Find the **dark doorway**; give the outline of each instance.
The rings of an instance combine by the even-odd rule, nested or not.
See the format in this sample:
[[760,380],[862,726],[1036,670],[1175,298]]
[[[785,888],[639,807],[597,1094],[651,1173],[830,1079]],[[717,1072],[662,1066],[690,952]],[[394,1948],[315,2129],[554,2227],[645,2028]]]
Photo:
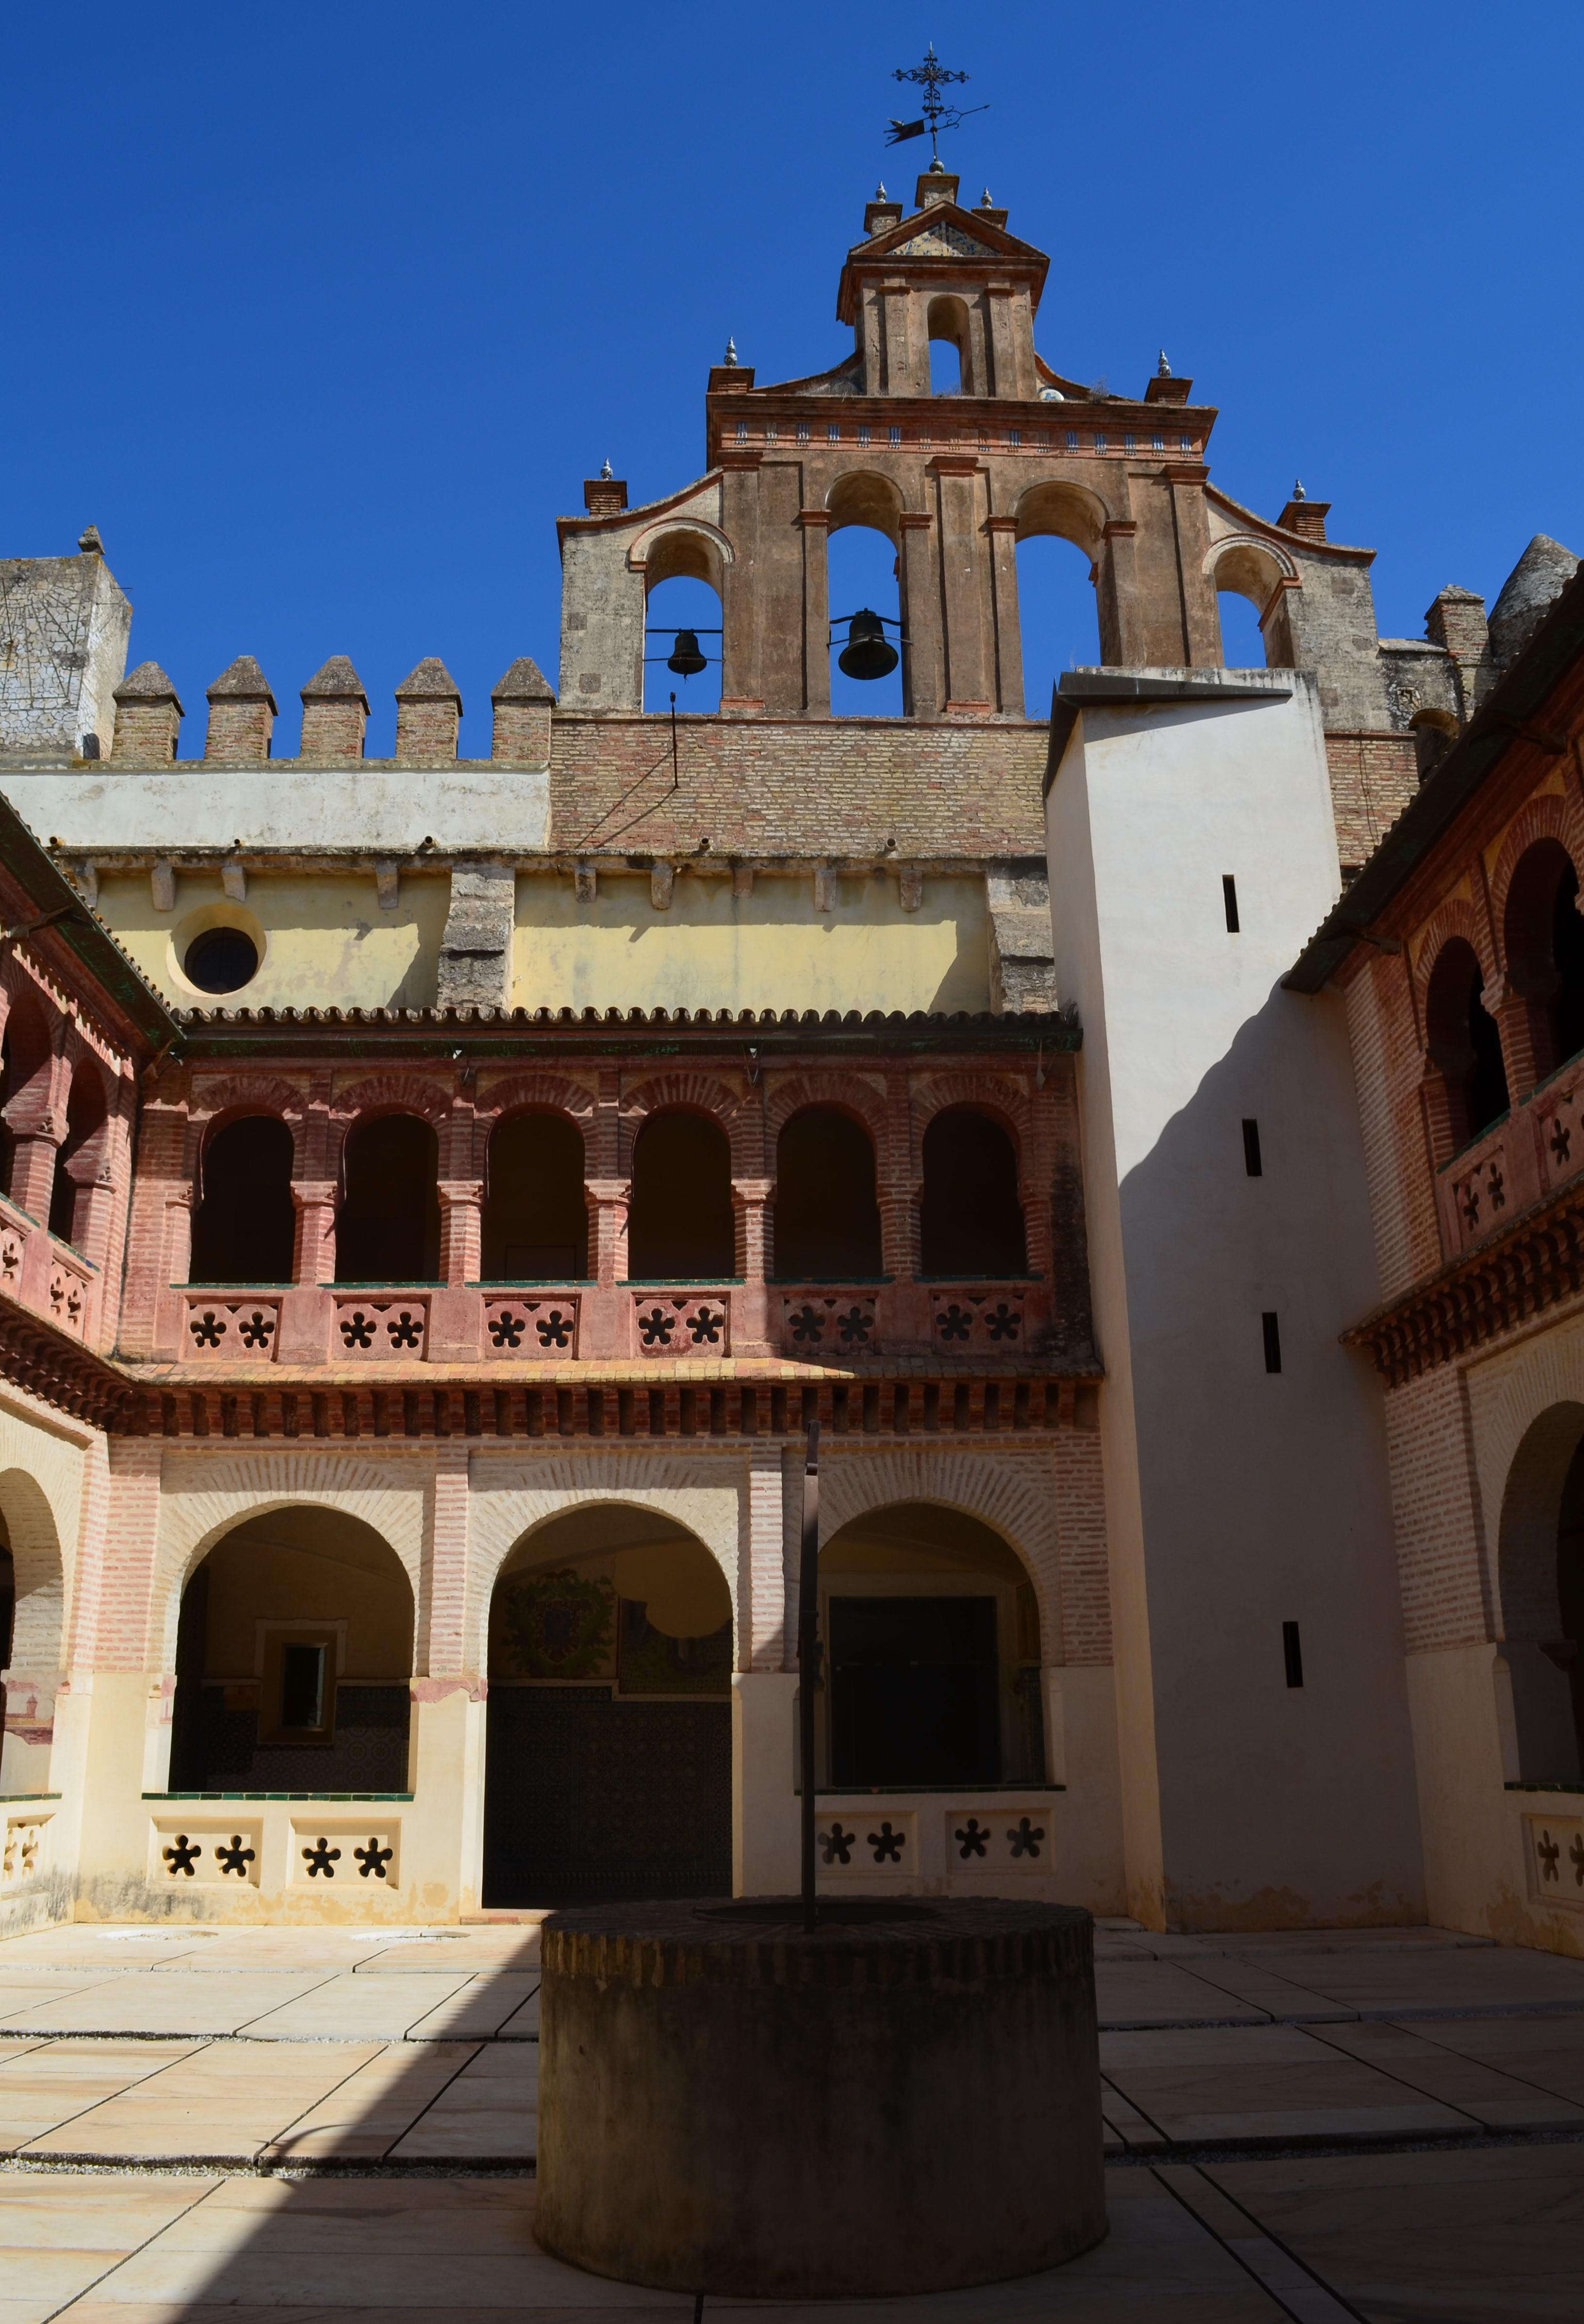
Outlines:
[[921,1219],[922,1270],[926,1277],[953,1275],[993,1277],[1022,1276],[1027,1268],[1025,1228],[1018,1192],[1017,1157],[1010,1136],[998,1121],[971,1107],[952,1107],[934,1117],[923,1139],[924,1185]]
[[730,1144],[724,1131],[706,1115],[680,1108],[655,1113],[640,1128],[634,1144],[629,1232],[628,1276],[636,1281],[718,1281],[734,1275],[735,1238],[732,1195]]
[[834,1786],[997,1783],[1001,1768],[996,1600],[989,1596],[833,1596],[829,1601],[831,1694],[831,1779]]
[[337,1222],[336,1281],[345,1283],[433,1283],[438,1276],[439,1213],[437,1188],[437,1141],[432,1126],[416,1115],[384,1114],[354,1125],[347,1140],[344,1201]]
[[1584,1766],[1584,1446],[1583,1443],[1574,1455],[1564,1486],[1558,1527],[1557,1582],[1562,1650],[1570,1683],[1580,1765]]
[[189,1281],[199,1284],[287,1284],[293,1277],[295,1216],[290,1190],[294,1140],[287,1123],[269,1115],[248,1115],[226,1124],[207,1139],[200,1167],[200,1198],[193,1224]]
[[509,1116],[495,1125],[489,1143],[487,1184],[483,1222],[483,1276],[489,1282],[582,1280],[587,1274],[588,1219],[584,1190],[585,1143],[576,1123],[558,1114],[530,1111]]
[[[104,1081],[98,1067],[85,1058],[73,1074],[68,1102],[66,1135],[57,1154],[48,1223],[51,1235],[80,1248],[81,1235],[78,1214],[84,1190],[69,1167],[104,1133],[107,1112]],[[93,1169],[93,1157],[83,1167]]]
[[558,1904],[642,1897],[730,1895],[732,1885],[731,1806],[731,1709],[728,1702],[622,1702],[608,1689],[508,1686],[492,1690],[487,1705],[487,1751],[493,1779],[486,1790],[483,1900],[491,1906]]
[[825,1281],[879,1277],[882,1268],[880,1222],[876,1195],[874,1152],[869,1135],[860,1123],[835,1106],[809,1106],[794,1114],[782,1128],[778,1143],[773,1253],[775,1277],[785,1280]]

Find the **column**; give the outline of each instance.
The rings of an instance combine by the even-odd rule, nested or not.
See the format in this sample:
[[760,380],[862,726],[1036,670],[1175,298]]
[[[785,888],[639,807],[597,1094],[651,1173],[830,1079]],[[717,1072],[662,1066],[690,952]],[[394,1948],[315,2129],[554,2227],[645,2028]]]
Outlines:
[[289,1362],[323,1362],[326,1358],[332,1295],[323,1287],[335,1280],[337,1185],[331,1179],[293,1180],[290,1188],[295,1214],[292,1286],[282,1296],[278,1359]]
[[[1149,645],[1142,622],[1136,576],[1136,522],[1117,520],[1105,525],[1097,567],[1097,609],[1101,661],[1108,665],[1123,665],[1152,659]],[[1154,641],[1157,657],[1167,641],[1158,637]],[[1169,650],[1178,650],[1174,638]]]
[[757,714],[764,707],[760,660],[759,486],[760,451],[745,449],[721,454],[723,525],[733,549],[732,561],[725,566],[723,577],[723,659],[721,708],[724,714]]
[[594,1289],[583,1292],[579,1351],[583,1357],[622,1358],[628,1354],[631,1339],[631,1296],[623,1286],[628,1269],[628,1215],[631,1189],[629,1178],[597,1178],[585,1181],[585,1194],[591,1222],[590,1274],[594,1277]]
[[743,1280],[733,1295],[732,1353],[743,1355],[767,1355],[777,1352],[769,1335],[769,1296],[765,1285],[768,1232],[768,1211],[776,1188],[773,1177],[732,1179],[732,1192],[735,1221],[735,1271]]
[[439,1276],[448,1288],[455,1289],[478,1282],[482,1262],[482,1206],[483,1188],[483,1180],[440,1180],[437,1186],[441,1214]]
[[754,1443],[749,1452],[737,1595],[737,1670],[732,1678],[732,1803],[733,1893],[737,1895],[787,1895],[798,1887],[800,1814],[794,1778],[797,1673],[781,1667],[788,1658],[787,1549],[791,1501],[783,1481],[784,1468],[801,1477],[797,1453],[770,1443]]
[[826,717],[830,711],[828,552],[829,511],[805,509],[798,514],[803,544],[805,706],[806,715]]
[[973,454],[941,454],[930,464],[936,477],[940,516],[940,553],[944,631],[947,714],[983,714],[993,707],[983,632],[983,593],[980,562],[978,461]]
[[75,1642],[71,1692],[87,1697],[79,1742],[81,1774],[81,1860],[83,1894],[112,1914],[116,1895],[140,1892],[147,1875],[148,1821],[141,1794],[167,1789],[175,1674],[170,1665],[175,1626],[163,1595],[156,1603],[157,1549],[163,1446],[159,1438],[109,1438],[108,1470],[102,1563],[115,1582],[100,1594],[97,1623]]
[[53,1191],[58,1149],[65,1133],[65,1122],[48,1112],[27,1128],[14,1130],[14,1155],[11,1172],[11,1200],[42,1225],[48,1221]]
[[1204,561],[1211,543],[1204,494],[1205,469],[1201,462],[1168,469],[1179,568],[1187,662],[1193,667],[1219,667],[1222,655],[1219,610],[1213,577],[1204,571]]
[[919,1209],[923,1181],[893,1181],[877,1185],[877,1201],[880,1214],[883,1271],[893,1279],[878,1295],[877,1315],[881,1343],[890,1352],[927,1351],[930,1345],[929,1294],[917,1282],[920,1266]]
[[193,1212],[198,1196],[191,1182],[168,1182],[164,1191],[161,1266],[154,1287],[155,1323],[152,1353],[165,1360],[180,1359],[187,1353],[185,1287],[190,1279]]
[[1510,1105],[1515,1108],[1534,1088],[1542,1075],[1535,1054],[1533,1021],[1528,999],[1515,988],[1508,978],[1499,971],[1491,989],[1481,996],[1484,1006],[1497,1023]]
[[486,1684],[472,1664],[477,1625],[469,1622],[470,1456],[466,1445],[453,1439],[437,1443],[425,1529],[411,1696],[410,1784],[415,1798],[404,1819],[405,1876],[414,1894],[438,1896],[445,1915],[478,1909],[481,1883]]
[[944,696],[944,659],[938,586],[932,534],[935,518],[927,512],[904,512],[899,518],[899,596],[905,643],[903,657],[904,712],[911,719],[937,717]]
[[[1008,515],[992,515],[986,519],[985,530],[989,540],[994,623],[995,698],[997,710],[1004,716],[1022,716],[1024,709],[1023,676],[1016,553],[1017,520]],[[1049,715],[1049,703],[1037,706],[1036,715]]]

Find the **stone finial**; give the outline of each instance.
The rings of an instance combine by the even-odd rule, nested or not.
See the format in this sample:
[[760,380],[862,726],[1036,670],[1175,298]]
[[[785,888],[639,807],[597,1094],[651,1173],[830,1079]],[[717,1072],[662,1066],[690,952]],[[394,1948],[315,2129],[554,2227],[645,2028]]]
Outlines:
[[1156,376],[1162,378],[1169,378],[1174,374],[1165,351],[1163,346],[1158,352]]
[[270,758],[272,724],[278,707],[270,685],[254,657],[244,654],[237,657],[207,690],[209,715],[205,750],[205,759],[229,762],[262,763]]
[[729,336],[723,361],[727,367],[735,367],[739,362],[733,337]]
[[117,712],[113,757],[123,765],[153,767],[167,764],[176,757],[180,725],[185,713],[170,678],[152,659],[136,667],[114,691]]
[[456,682],[439,658],[422,659],[394,692],[397,706],[396,760],[412,765],[442,765],[455,761],[457,754],[458,725],[464,709]]
[[97,527],[90,522],[79,537],[78,546],[79,552],[103,558],[105,552]]
[[884,203],[889,199],[883,180],[878,181],[874,199],[879,202]]
[[605,482],[614,481],[614,473],[608,455],[602,464],[600,474],[600,480]]
[[355,761],[363,758],[369,704],[361,678],[348,658],[341,655],[330,657],[300,690],[303,711],[299,759],[319,762]]
[[516,658],[491,693],[493,718],[492,758],[543,766],[548,760],[552,714],[557,696],[534,661],[527,656]]
[[982,189],[979,208],[988,210],[995,207],[988,185]]
[[1490,612],[1488,626],[1491,650],[1498,664],[1505,668],[1517,657],[1539,626],[1558,595],[1572,578],[1580,562],[1576,555],[1551,536],[1537,533],[1530,541],[1502,587]]

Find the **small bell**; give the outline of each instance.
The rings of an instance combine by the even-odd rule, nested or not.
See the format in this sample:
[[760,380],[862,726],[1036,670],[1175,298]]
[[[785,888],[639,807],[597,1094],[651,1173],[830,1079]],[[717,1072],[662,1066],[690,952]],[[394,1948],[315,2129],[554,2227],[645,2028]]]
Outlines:
[[706,668],[706,659],[700,650],[697,634],[689,629],[679,629],[676,633],[675,648],[666,665],[670,671],[685,678],[702,672]]
[[881,617],[867,609],[857,612],[850,621],[848,643],[838,658],[838,667],[846,676],[858,680],[873,680],[884,678],[898,667],[898,652],[886,639]]

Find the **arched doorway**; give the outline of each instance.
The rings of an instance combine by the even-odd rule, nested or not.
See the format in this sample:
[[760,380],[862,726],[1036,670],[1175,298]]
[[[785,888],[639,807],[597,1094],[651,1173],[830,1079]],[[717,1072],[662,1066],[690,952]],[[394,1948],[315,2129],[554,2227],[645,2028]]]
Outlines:
[[64,1570],[53,1514],[42,1489],[26,1471],[15,1468],[0,1471],[0,1794],[14,1795],[48,1792],[51,1788],[54,1706],[64,1659]]
[[1500,1651],[1510,1682],[1519,1778],[1530,1782],[1578,1784],[1584,1766],[1584,1674],[1579,1666],[1584,1646],[1584,1404],[1569,1401],[1552,1405],[1530,1424],[1513,1460],[1503,1495],[1498,1552]]
[[659,1514],[622,1504],[577,1508],[530,1533],[509,1556],[494,1588],[490,1627],[483,1891],[485,1905],[514,1906],[731,1893],[731,1742],[732,1603],[718,1561],[692,1533]]
[[842,1527],[822,1548],[820,1561],[821,1628],[827,1676],[819,1729],[821,1789],[941,1787],[1042,1782],[1045,1769],[1037,1602],[1025,1567],[999,1534],[965,1513],[927,1503],[904,1503],[866,1515]]
[[182,1600],[178,1636],[170,1784],[171,1790],[261,1789],[300,1793],[402,1791],[408,1788],[414,1600],[407,1572],[390,1545],[367,1524],[336,1510],[298,1505],[272,1509],[235,1526],[208,1553],[189,1578]]

